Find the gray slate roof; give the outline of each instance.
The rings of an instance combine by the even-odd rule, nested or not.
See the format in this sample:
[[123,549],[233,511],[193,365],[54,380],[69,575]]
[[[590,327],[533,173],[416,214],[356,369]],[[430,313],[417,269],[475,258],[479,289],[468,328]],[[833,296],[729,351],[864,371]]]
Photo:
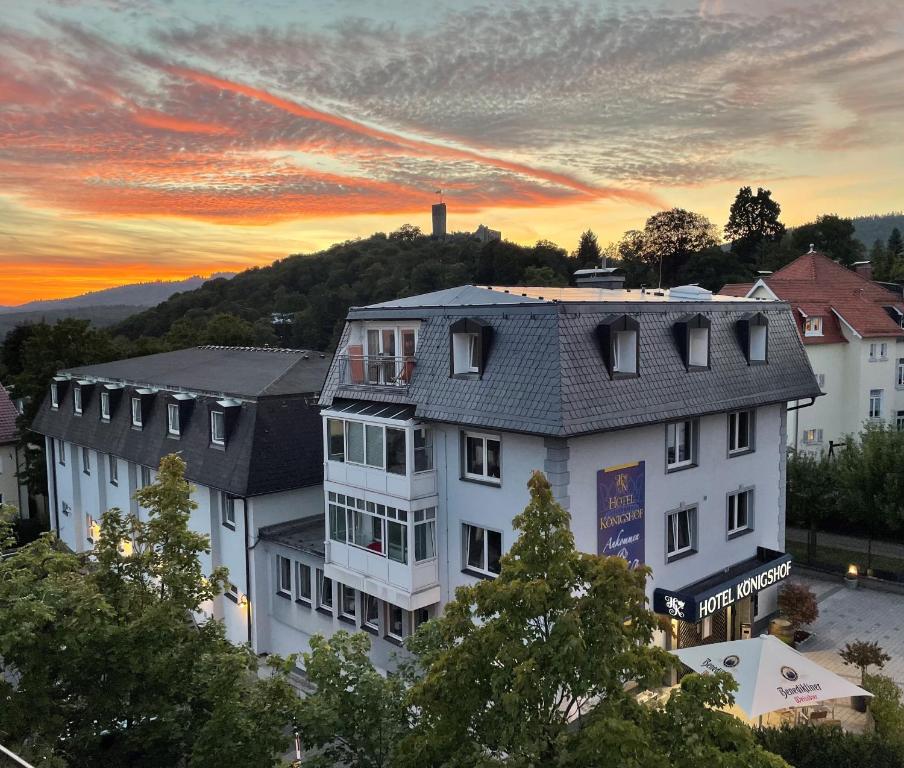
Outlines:
[[[289,490],[322,483],[322,419],[310,396],[319,391],[330,358],[320,358],[319,353],[304,354],[231,348],[196,348],[68,370],[73,379],[64,390],[57,410],[50,408],[50,397],[46,397],[32,424],[32,431],[111,454],[143,466],[157,467],[162,456],[178,451],[186,463],[186,475],[190,481],[244,497]],[[178,438],[167,435],[167,406],[173,392],[180,388],[211,393],[226,393],[244,398],[225,448],[210,445],[210,416],[221,394],[201,394],[196,397]],[[108,423],[100,419],[100,383],[83,395],[83,414],[73,413],[73,389],[77,378],[126,383]],[[142,384],[156,389],[140,430],[131,426],[130,401]]]
[[276,395],[319,392],[330,363],[330,357],[320,352],[304,350],[204,346],[70,369],[64,372],[78,378],[99,378],[105,380],[243,397],[260,397]]
[[325,549],[324,542],[326,538],[324,517],[322,516],[298,519],[260,528],[259,535],[261,539],[278,543],[296,550],[303,551],[322,557],[325,555]]
[[[413,404],[420,419],[562,437],[631,427],[682,418],[819,396],[820,392],[787,304],[780,302],[723,301],[533,301],[529,303],[499,304],[415,308],[413,296],[404,307],[391,308],[381,305],[352,309],[347,319],[420,319],[416,366],[408,392],[395,392],[384,388],[340,385],[338,365],[332,365],[320,402],[329,406],[335,397]],[[612,380],[607,374],[595,334],[596,327],[611,314],[630,314],[640,322],[640,377]],[[449,374],[449,326],[460,317],[480,318],[494,326],[493,343],[482,379],[451,378]],[[673,334],[673,323],[689,314],[701,312],[711,320],[711,370],[687,372],[682,362]],[[749,366],[734,329],[736,321],[756,310],[769,318],[769,364]],[[339,349],[347,343],[347,325]]]

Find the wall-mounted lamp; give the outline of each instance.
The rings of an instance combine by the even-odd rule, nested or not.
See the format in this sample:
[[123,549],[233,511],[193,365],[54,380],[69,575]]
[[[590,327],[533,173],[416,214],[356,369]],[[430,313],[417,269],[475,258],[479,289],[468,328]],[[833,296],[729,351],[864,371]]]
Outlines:
[[248,599],[247,595],[242,594],[239,598],[239,604],[243,606],[249,605],[248,604]]

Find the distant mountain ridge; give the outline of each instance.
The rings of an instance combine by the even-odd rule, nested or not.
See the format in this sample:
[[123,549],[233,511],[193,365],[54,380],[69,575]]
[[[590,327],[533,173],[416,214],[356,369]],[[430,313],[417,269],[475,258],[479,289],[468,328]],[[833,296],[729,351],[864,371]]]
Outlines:
[[46,311],[54,311],[93,307],[121,307],[126,306],[138,308],[152,307],[170,298],[174,294],[199,288],[208,281],[220,278],[231,279],[236,273],[214,273],[210,277],[194,276],[178,281],[156,281],[123,285],[61,299],[32,301],[18,306],[0,306],[0,314],[26,313]]

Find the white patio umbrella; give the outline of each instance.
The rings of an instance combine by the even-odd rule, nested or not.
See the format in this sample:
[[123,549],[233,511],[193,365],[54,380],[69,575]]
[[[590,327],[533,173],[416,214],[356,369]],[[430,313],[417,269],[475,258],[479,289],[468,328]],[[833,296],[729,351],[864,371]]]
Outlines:
[[751,718],[781,709],[805,706],[821,701],[851,696],[872,696],[868,692],[804,656],[774,636],[763,635],[757,638],[724,642],[675,650],[671,652],[695,672],[709,674],[719,671],[727,672],[737,681],[738,688],[735,694],[735,704]]

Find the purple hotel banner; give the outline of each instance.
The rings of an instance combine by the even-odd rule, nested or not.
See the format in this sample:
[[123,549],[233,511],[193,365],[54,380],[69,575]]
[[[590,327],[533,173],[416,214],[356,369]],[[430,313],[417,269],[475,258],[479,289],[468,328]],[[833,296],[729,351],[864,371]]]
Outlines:
[[645,463],[642,461],[598,470],[597,478],[598,555],[623,557],[632,569],[644,564],[645,553],[644,538],[645,516]]

